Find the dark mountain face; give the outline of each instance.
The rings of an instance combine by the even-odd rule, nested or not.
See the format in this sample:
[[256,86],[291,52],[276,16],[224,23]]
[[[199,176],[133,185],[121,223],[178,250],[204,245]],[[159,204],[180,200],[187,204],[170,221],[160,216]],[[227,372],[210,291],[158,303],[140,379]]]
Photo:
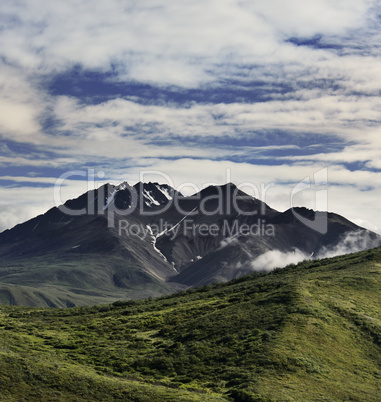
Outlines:
[[[185,197],[167,185],[155,183],[139,183],[134,186],[123,183],[118,186],[108,184],[67,202],[63,205],[0,234],[0,279],[3,284],[11,285],[36,286],[36,280],[32,281],[27,261],[44,261],[45,274],[38,274],[39,286],[51,285],[52,277],[47,259],[54,262],[54,267],[62,271],[70,271],[66,277],[73,278],[72,262],[91,257],[92,264],[90,268],[81,273],[82,282],[76,279],[75,286],[68,280],[64,283],[55,279],[54,286],[65,286],[78,293],[91,283],[99,297],[111,297],[116,288],[126,290],[125,297],[137,296],[140,290],[142,295],[146,296],[145,289],[149,286],[154,289],[153,295],[164,293],[176,289],[210,283],[214,281],[222,282],[253,272],[253,261],[259,256],[274,249],[284,253],[300,252],[307,257],[316,256],[320,257],[329,251],[351,251],[351,245],[358,248],[352,251],[381,245],[380,236],[366,230],[336,214],[312,211],[305,208],[296,208],[280,213],[262,202],[244,193],[231,183],[221,186],[211,186],[190,197]],[[21,261],[17,276],[9,267],[14,265],[15,261]]]

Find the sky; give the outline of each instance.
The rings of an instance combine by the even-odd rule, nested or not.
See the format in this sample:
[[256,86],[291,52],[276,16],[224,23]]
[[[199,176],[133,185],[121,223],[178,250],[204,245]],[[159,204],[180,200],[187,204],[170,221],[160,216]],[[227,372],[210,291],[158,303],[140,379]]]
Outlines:
[[44,0],[0,0],[0,232],[104,183],[151,181],[165,182],[188,195],[210,184],[233,182],[280,211],[299,205],[336,212],[361,225],[381,234],[381,0],[138,0],[66,0],[61,2]]

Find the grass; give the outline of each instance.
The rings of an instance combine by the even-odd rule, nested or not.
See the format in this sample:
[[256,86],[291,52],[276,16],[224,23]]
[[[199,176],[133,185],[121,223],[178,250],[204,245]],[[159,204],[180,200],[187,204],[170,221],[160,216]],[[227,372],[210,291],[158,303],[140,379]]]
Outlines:
[[87,400],[160,401],[303,401],[379,401],[381,388],[381,248],[351,255],[318,261],[306,262],[264,275],[255,274],[223,284],[211,285],[158,298],[133,301],[118,301],[113,304],[63,309],[52,309],[0,306],[0,400],[28,400],[83,401]]

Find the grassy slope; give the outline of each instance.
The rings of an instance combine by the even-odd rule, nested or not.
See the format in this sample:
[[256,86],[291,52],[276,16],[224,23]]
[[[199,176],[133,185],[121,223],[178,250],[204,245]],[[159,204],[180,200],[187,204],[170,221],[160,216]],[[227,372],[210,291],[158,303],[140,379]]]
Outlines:
[[315,262],[308,262],[263,276],[255,275],[222,285],[210,286],[161,298],[116,303],[110,306],[85,307],[69,309],[38,309],[4,306],[0,308],[0,393],[4,400],[19,400],[22,396],[28,400],[101,400],[172,401],[211,400],[263,401],[378,401],[381,391],[381,248],[343,257]]

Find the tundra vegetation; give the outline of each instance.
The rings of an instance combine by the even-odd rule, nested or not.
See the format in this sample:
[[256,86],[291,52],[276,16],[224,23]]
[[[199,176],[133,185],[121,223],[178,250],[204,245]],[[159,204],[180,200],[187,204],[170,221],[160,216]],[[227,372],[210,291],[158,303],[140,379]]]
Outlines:
[[214,284],[165,296],[140,300],[123,300],[107,305],[67,308],[40,308],[0,306],[0,399],[38,401],[84,401],[88,400],[117,401],[324,401],[379,401],[381,391],[381,249],[375,249],[330,259],[307,261],[265,274],[256,273],[222,284]]

